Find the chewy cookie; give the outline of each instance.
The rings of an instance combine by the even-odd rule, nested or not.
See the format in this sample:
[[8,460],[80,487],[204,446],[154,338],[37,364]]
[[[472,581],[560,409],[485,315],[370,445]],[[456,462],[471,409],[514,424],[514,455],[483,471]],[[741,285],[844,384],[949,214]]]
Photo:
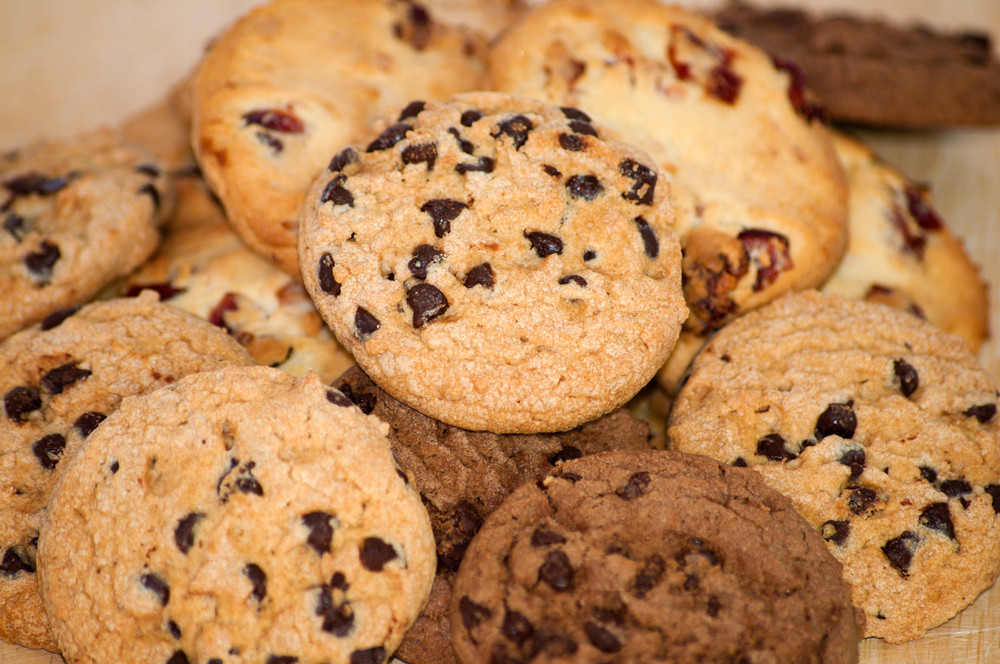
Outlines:
[[193,84],[193,146],[205,177],[224,205],[230,221],[249,247],[299,279],[296,231],[298,215],[306,190],[335,151],[366,134],[373,122],[393,106],[401,106],[414,99],[437,99],[479,87],[483,71],[481,43],[473,34],[436,21],[425,7],[409,0],[271,0],[242,16],[213,43],[200,65]]
[[129,273],[150,256],[159,241],[158,227],[173,203],[172,185],[156,161],[138,149],[125,145],[117,134],[109,130],[100,130],[63,141],[41,141],[0,156],[0,340],[62,308],[83,304],[114,279]]
[[0,421],[0,639],[33,648],[57,649],[50,635],[37,588],[35,552],[39,530],[52,488],[83,441],[127,396],[143,393],[170,383],[190,373],[253,363],[244,350],[218,329],[182,311],[157,303],[151,292],[139,298],[97,302],[78,309],[62,310],[0,343],[0,393],[4,402]]
[[857,662],[857,627],[847,585],[819,535],[796,513],[791,503],[747,469],[728,468],[706,457],[659,451],[601,453],[560,464],[544,482],[527,484],[515,491],[488,519],[468,549],[457,576],[451,610],[454,646],[463,664],[521,661],[570,662],[669,662],[673,664],[752,662]]
[[618,449],[650,449],[650,428],[621,409],[570,431],[552,434],[498,434],[469,431],[447,425],[421,414],[388,395],[355,365],[333,384],[364,411],[390,424],[389,440],[398,463],[414,479],[430,516],[437,550],[437,571],[429,602],[400,645],[396,655],[410,664],[449,664],[457,661],[451,645],[449,611],[455,574],[469,543],[488,515],[497,508],[506,496],[523,483],[541,479],[556,463],[589,454]]
[[176,178],[178,200],[176,212],[167,224],[168,233],[150,262],[123,282],[119,290],[122,295],[133,296],[146,289],[156,290],[161,300],[199,316],[224,329],[251,353],[258,364],[277,367],[301,377],[308,370],[314,370],[325,383],[333,380],[353,364],[353,360],[325,325],[300,283],[247,248],[229,226],[218,203],[212,198],[202,179],[194,175],[181,175]]
[[763,474],[766,482],[791,498],[797,509],[823,536],[834,555],[843,563],[845,577],[852,587],[854,603],[868,615],[863,636],[878,636],[894,644],[915,638],[956,614],[992,583],[1000,570],[1000,431],[997,390],[962,340],[912,315],[887,306],[808,291],[787,296],[726,326],[703,348],[674,404],[667,433],[673,449],[708,455],[728,464],[747,465]]
[[374,664],[385,662],[425,601],[434,575],[434,540],[419,495],[393,461],[384,424],[361,413],[343,394],[323,385],[314,373],[300,380],[272,367],[247,367],[200,373],[138,398],[126,399],[71,461],[53,495],[39,544],[39,581],[53,633],[68,663],[227,662],[344,662]]
[[928,188],[913,181],[880,159],[872,150],[857,139],[837,133],[835,143],[849,180],[850,196],[850,238],[848,248],[840,266],[822,287],[823,292],[858,299],[867,299],[892,305],[923,317],[944,330],[963,337],[975,353],[989,335],[989,302],[988,287],[958,238],[952,234],[934,208]]
[[669,353],[686,312],[680,288],[680,252],[673,232],[670,203],[648,156],[634,147],[604,139],[584,111],[496,93],[474,93],[445,102],[409,105],[397,124],[385,123],[368,144],[338,152],[309,193],[299,236],[304,283],[321,314],[366,373],[388,393],[424,414],[461,428],[509,434],[565,430],[594,419],[625,403],[647,382]]

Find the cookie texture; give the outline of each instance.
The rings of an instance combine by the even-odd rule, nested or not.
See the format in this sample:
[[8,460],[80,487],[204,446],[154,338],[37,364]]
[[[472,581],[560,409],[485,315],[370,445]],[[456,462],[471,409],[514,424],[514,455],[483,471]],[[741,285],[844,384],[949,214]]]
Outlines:
[[796,513],[789,500],[768,487],[754,471],[726,467],[706,457],[661,451],[603,453],[560,464],[544,482],[521,486],[491,515],[471,544],[459,570],[451,610],[454,646],[463,664],[509,661],[583,662],[856,662],[858,657],[855,615],[837,561],[829,554],[818,534]]
[[145,290],[154,290],[161,300],[192,313],[222,328],[249,351],[258,364],[277,367],[301,377],[309,370],[315,371],[324,382],[332,381],[353,364],[353,360],[325,324],[300,283],[249,249],[231,229],[221,208],[201,178],[192,173],[176,176],[178,202],[175,214],[168,220],[166,236],[149,262],[122,282],[118,290],[122,295],[133,296]]
[[249,246],[298,279],[299,272],[296,239],[297,218],[306,190],[335,151],[368,133],[371,124],[391,107],[403,105],[415,99],[436,99],[481,87],[483,46],[474,33],[441,23],[423,5],[407,0],[356,2],[349,0],[273,0],[249,11],[218,37],[202,60],[193,83],[193,147],[206,179],[222,201],[232,224]]
[[1000,124],[1000,63],[994,55],[992,40],[986,32],[971,30],[948,32],[927,24],[897,24],[874,17],[841,12],[811,12],[791,7],[765,8],[737,2],[727,3],[713,16],[722,28],[800,66],[809,85],[822,100],[832,119],[846,123],[915,128]]
[[684,293],[691,312],[684,329],[704,336],[741,313],[761,305],[790,290],[816,287],[834,270],[846,247],[847,197],[845,179],[822,119],[822,109],[811,97],[791,64],[774,62],[763,51],[718,29],[709,19],[691,11],[652,0],[556,0],[535,8],[493,42],[487,57],[492,89],[535,97],[583,109],[610,132],[650,153],[675,204],[675,224],[684,254]]
[[170,383],[190,373],[253,363],[244,350],[218,329],[182,311],[158,303],[151,293],[139,298],[98,302],[79,308],[60,311],[0,343],[0,392],[3,396],[3,411],[0,423],[0,639],[28,647],[55,650],[36,585],[36,550],[38,535],[50,494],[68,461],[103,420],[117,408],[124,397],[143,393]]
[[691,372],[673,406],[667,434],[673,449],[708,455],[728,464],[749,466],[762,474],[769,485],[787,495],[842,563],[856,605],[867,614],[863,636],[878,636],[894,644],[915,638],[956,614],[993,582],[1000,568],[1000,457],[997,389],[962,340],[912,315],[887,306],[808,291],[787,296],[728,325],[712,339],[694,361]]
[[158,227],[173,203],[172,185],[157,161],[140,149],[126,145],[114,131],[101,129],[66,140],[40,141],[0,156],[0,339],[37,322],[53,312],[91,300],[106,284],[138,267],[154,250],[159,240]]
[[413,478],[430,516],[436,544],[437,570],[428,604],[400,644],[396,655],[410,664],[445,664],[457,662],[451,643],[449,611],[455,574],[469,543],[484,521],[514,489],[527,482],[540,480],[558,463],[585,455],[619,449],[651,449],[650,428],[621,409],[570,431],[552,434],[498,434],[470,431],[447,425],[423,415],[388,395],[355,366],[332,384],[365,411],[390,424],[389,439],[395,457],[403,470]]
[[338,152],[309,192],[299,234],[304,283],[324,319],[367,374],[389,394],[426,415],[464,429],[522,433],[567,430],[605,414],[628,401],[653,375],[672,347],[686,312],[680,287],[680,257],[669,200],[649,157],[635,147],[604,139],[584,111],[524,98],[492,93],[474,93],[443,102],[408,106],[396,123],[386,122],[368,143]]
[[323,385],[314,373],[300,379],[269,367],[241,367],[197,374],[138,398],[128,399],[106,420],[66,470],[53,495],[39,547],[40,586],[55,637],[67,662],[332,662],[385,662],[426,599],[434,573],[433,535],[418,494],[393,461],[383,423],[362,414],[343,394]]
[[909,178],[882,160],[864,142],[844,134],[837,134],[835,143],[849,180],[850,194],[850,242],[842,263],[822,288],[822,292],[889,304],[923,317],[944,330],[963,337],[975,353],[989,335],[989,297],[988,286],[958,238],[952,233],[936,210],[928,187]]

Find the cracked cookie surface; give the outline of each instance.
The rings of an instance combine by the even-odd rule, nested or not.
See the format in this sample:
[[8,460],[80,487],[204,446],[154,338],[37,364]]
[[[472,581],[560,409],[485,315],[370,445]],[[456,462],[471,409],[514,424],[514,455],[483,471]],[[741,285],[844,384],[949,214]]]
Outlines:
[[413,102],[367,144],[338,153],[309,193],[299,235],[304,284],[326,321],[369,376],[395,398],[434,418],[465,429],[517,433],[567,430],[625,404],[650,379],[672,348],[686,313],[680,286],[680,253],[667,194],[649,157],[637,148],[604,139],[584,111],[495,93],[473,93],[441,103]]
[[894,644],[915,638],[956,614],[992,583],[1000,570],[1000,429],[997,389],[963,341],[906,312],[886,306],[808,291],[787,296],[724,327],[697,357],[671,412],[668,435],[672,449],[708,455],[725,463],[753,467],[772,486],[788,496],[841,562],[856,605],[868,614],[863,636],[879,636]]
[[71,462],[54,494],[39,545],[40,585],[53,631],[68,662],[134,662],[315,663],[331,661],[376,664],[386,661],[427,598],[434,572],[434,545],[427,514],[407,476],[395,465],[386,437],[387,425],[360,412],[342,393],[322,384],[313,372],[301,379],[269,367],[245,367],[200,373],[143,396],[125,400]]
[[844,663],[857,661],[857,625],[840,568],[819,537],[784,497],[767,487],[755,472],[725,466],[705,457],[661,451],[603,453],[561,463],[544,481],[519,487],[488,520],[471,544],[457,576],[451,611],[454,646],[463,664],[505,661],[726,663],[759,661]]

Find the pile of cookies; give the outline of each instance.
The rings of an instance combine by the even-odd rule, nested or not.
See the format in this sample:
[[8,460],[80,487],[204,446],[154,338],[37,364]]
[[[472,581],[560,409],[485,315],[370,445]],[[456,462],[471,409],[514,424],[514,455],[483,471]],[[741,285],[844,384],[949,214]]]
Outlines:
[[1000,394],[973,355],[988,334],[986,284],[921,187],[830,124],[797,67],[719,29],[710,18],[656,0],[513,2],[270,0],[239,19],[212,42],[195,71],[158,105],[115,129],[16,149],[0,160],[0,273],[7,286],[0,301],[0,638],[79,662],[318,663],[498,664],[520,662],[854,662],[860,637],[912,640],[963,609],[1000,574]]

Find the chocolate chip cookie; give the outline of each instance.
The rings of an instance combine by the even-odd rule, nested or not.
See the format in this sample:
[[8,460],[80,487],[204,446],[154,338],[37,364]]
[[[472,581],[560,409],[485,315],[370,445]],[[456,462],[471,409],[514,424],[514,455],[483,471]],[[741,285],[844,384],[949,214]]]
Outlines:
[[49,633],[37,587],[35,554],[39,530],[51,492],[67,463],[97,426],[117,408],[124,397],[145,392],[170,383],[187,374],[234,365],[253,364],[244,350],[218,329],[182,311],[158,302],[150,292],[139,298],[103,301],[50,314],[39,324],[15,334],[0,343],[0,393],[4,402],[0,425],[0,639],[33,648],[57,649]]
[[457,661],[451,645],[449,611],[455,574],[470,541],[490,513],[497,508],[506,496],[523,483],[540,479],[558,463],[588,454],[619,449],[651,449],[650,428],[621,409],[570,431],[553,434],[498,434],[470,431],[447,425],[418,413],[379,389],[356,365],[332,384],[362,409],[389,423],[389,440],[398,463],[414,480],[430,516],[436,543],[437,571],[429,602],[400,645],[396,655],[410,664],[446,664]]
[[596,454],[559,465],[544,482],[526,484],[516,491],[490,516],[470,546],[458,572],[451,610],[454,646],[463,664],[523,661],[568,662],[612,661],[689,663],[774,662],[857,662],[858,654],[856,617],[838,564],[815,531],[795,511],[789,500],[770,488],[751,470],[727,467],[706,457],[659,451]]
[[997,389],[962,340],[910,314],[887,306],[808,291],[787,296],[759,310],[746,314],[718,332],[693,362],[691,372],[675,401],[667,433],[673,449],[708,455],[728,464],[752,467],[772,486],[787,495],[842,563],[856,603],[868,616],[863,636],[878,636],[894,644],[915,638],[956,614],[992,583],[1000,570],[1000,426]]
[[53,632],[67,662],[270,662],[344,662],[376,664],[386,661],[425,601],[434,575],[434,543],[427,514],[406,475],[395,465],[386,437],[387,425],[360,412],[343,394],[324,385],[314,373],[299,379],[275,368],[239,367],[194,375],[143,396],[128,399],[93,433],[87,445],[71,461],[54,492],[37,551],[40,586]]
[[649,157],[637,148],[605,138],[583,110],[494,93],[474,93],[443,102],[411,103],[366,142],[335,154],[308,194],[299,234],[304,283],[321,314],[364,371],[389,394],[424,414],[458,427],[509,434],[568,430],[623,405],[649,380],[671,350],[686,312],[681,291],[679,246],[672,228],[671,204]]

